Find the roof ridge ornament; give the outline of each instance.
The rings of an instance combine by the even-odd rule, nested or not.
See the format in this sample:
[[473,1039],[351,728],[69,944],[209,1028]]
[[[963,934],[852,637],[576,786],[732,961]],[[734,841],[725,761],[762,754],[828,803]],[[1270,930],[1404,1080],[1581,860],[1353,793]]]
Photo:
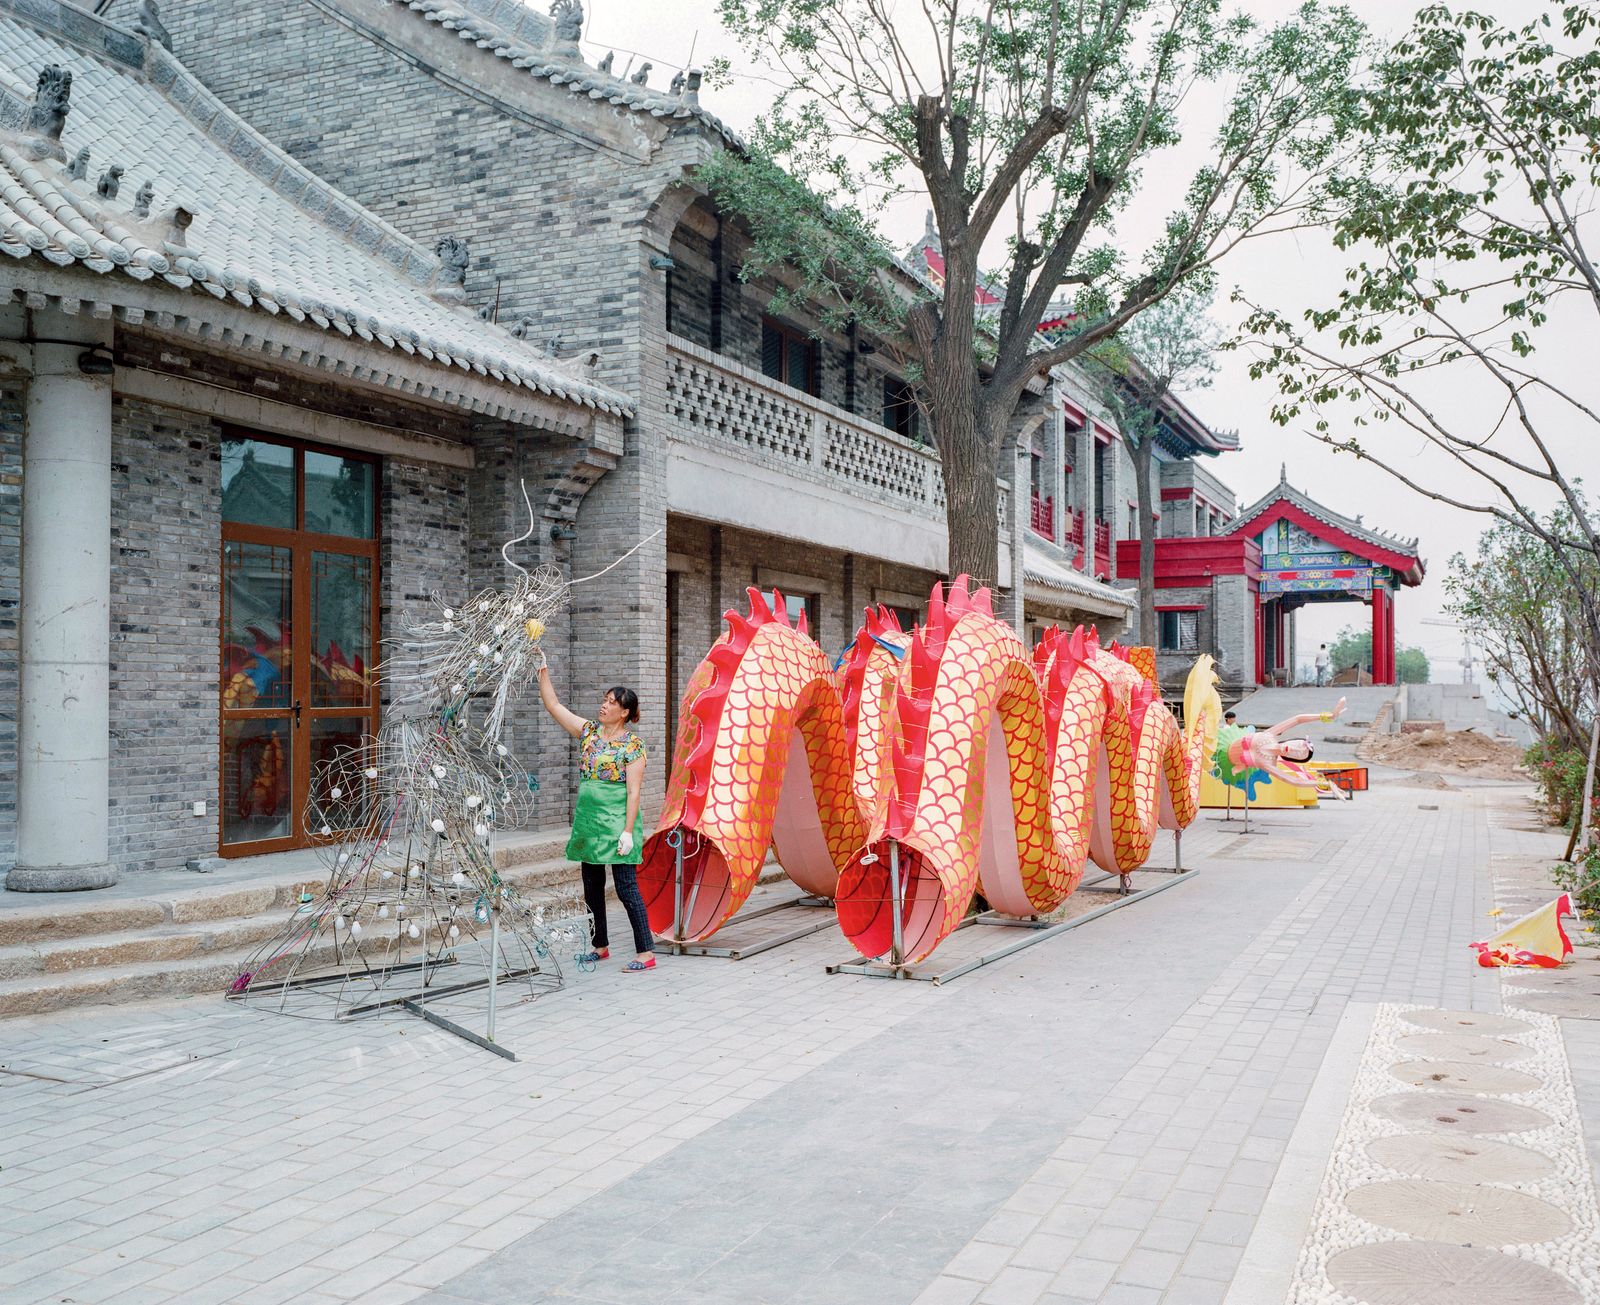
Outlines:
[[162,46],[170,53],[173,48],[170,33],[160,18],[158,0],[140,0],[138,12],[131,29],[135,34],[143,37],[148,41]]
[[72,72],[55,64],[48,64],[39,72],[34,96],[23,131],[30,135],[29,150],[35,160],[50,157],[66,162],[66,152],[60,141],[70,107]]
[[580,0],[553,0],[549,11],[553,24],[548,52],[555,57],[583,62],[578,43],[583,33],[584,10]]
[[628,80],[636,86],[644,87],[648,85],[648,77],[654,65],[648,61],[641,64],[639,68]]
[[466,238],[451,234],[440,237],[433,248],[440,261],[440,266],[434,276],[430,287],[435,298],[443,302],[458,304],[465,301],[465,280],[470,257],[469,245]]

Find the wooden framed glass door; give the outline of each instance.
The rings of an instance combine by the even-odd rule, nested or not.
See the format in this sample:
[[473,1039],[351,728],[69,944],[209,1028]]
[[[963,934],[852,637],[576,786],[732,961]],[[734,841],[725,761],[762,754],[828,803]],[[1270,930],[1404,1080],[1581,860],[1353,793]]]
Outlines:
[[374,670],[378,633],[378,465],[374,458],[227,429],[222,440],[222,596],[220,668],[219,851],[225,856],[257,854],[307,846],[322,835],[304,823],[311,777],[320,762],[376,730],[378,701]]

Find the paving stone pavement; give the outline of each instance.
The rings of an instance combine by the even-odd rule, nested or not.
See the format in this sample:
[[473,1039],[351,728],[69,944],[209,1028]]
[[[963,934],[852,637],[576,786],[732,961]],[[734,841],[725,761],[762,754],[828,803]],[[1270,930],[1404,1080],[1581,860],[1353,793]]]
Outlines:
[[[1391,1002],[1498,1010],[1499,978],[1470,964],[1466,943],[1486,933],[1491,856],[1520,795],[1506,789],[1436,790],[1386,785],[1350,804],[1260,816],[1259,846],[1311,842],[1310,857],[1218,856],[1239,844],[1237,829],[1207,814],[1183,843],[1194,880],[941,987],[823,974],[848,949],[831,930],[745,961],[665,957],[655,975],[573,975],[567,991],[501,1014],[501,1039],[522,1057],[509,1064],[411,1020],[344,1026],[270,1016],[202,998],[0,1023],[0,1298],[7,1301],[626,1302],[1171,1302],[1200,1305],[1224,1299],[1339,1023],[1352,1004]],[[1571,1048],[1581,1112],[1600,1110],[1600,1038]]]

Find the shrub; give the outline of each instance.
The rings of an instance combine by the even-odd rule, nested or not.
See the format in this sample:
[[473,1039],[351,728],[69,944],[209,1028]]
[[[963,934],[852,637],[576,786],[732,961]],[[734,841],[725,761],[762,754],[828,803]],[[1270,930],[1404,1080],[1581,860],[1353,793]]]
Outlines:
[[1579,910],[1586,914],[1600,912],[1600,845],[1592,845],[1587,851],[1577,856],[1573,863],[1558,862],[1553,868],[1552,877],[1557,887],[1571,894]]
[[1586,756],[1579,750],[1571,747],[1551,735],[1536,743],[1526,751],[1524,759],[1527,769],[1538,785],[1545,810],[1551,822],[1563,827],[1570,827],[1578,815],[1586,772]]

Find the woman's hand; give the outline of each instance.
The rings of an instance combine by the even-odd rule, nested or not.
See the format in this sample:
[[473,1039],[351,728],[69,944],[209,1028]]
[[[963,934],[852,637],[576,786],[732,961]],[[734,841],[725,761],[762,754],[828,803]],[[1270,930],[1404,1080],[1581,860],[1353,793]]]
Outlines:
[[634,837],[632,832],[624,829],[619,836],[617,847],[618,853],[625,857],[631,855],[634,847]]

